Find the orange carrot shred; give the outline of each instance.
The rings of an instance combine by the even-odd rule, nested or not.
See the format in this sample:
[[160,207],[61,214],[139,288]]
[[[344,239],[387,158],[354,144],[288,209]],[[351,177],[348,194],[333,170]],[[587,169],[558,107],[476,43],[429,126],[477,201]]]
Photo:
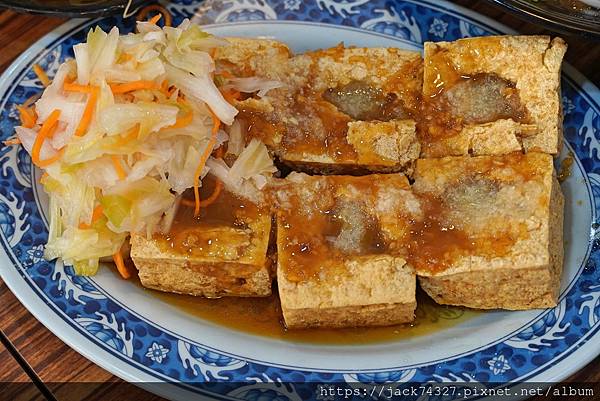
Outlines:
[[[137,16],[137,21],[141,21],[145,20],[148,14],[152,11],[156,11],[160,13],[164,18],[164,26],[171,26],[172,22],[172,17],[169,11],[163,7],[159,5],[153,4],[155,5],[150,5],[145,7],[141,9]],[[151,19],[148,21],[154,23],[159,22]]]
[[111,157],[113,164],[115,170],[120,180],[122,180],[126,178],[126,173],[122,165],[121,160],[118,156],[114,155],[111,155]]
[[49,86],[51,82],[46,73],[41,67],[38,63],[33,65],[33,70],[36,75],[44,87],[45,87]]
[[3,142],[4,145],[6,146],[17,145],[21,144],[21,140],[18,138],[11,138],[4,141]]
[[110,84],[110,87],[114,95],[115,94],[120,94],[129,92],[137,90],[148,89],[161,89],[152,81],[141,80],[132,82],[120,84]]
[[[222,70],[215,74],[227,79],[232,78],[235,76],[230,72],[226,70]],[[210,50],[215,50],[216,52],[216,48],[214,48]]]
[[21,125],[26,128],[32,128],[35,126],[37,118],[35,114],[31,109],[21,106],[17,106],[17,110],[18,110],[20,115]]
[[93,210],[92,214],[91,223],[91,224],[83,223],[84,222],[80,223],[78,227],[81,229],[86,229],[91,227],[91,225],[98,221],[102,216],[103,214],[103,209],[101,205],[97,205]]
[[41,96],[42,92],[37,92],[39,93],[34,94],[25,100],[21,106],[27,108],[37,101]]
[[216,142],[217,138],[217,134],[219,130],[221,123],[220,119],[216,115],[209,106],[208,109],[210,111],[213,121],[213,125],[211,133],[211,137],[201,157],[198,165],[195,171],[193,187],[194,189],[195,205],[194,216],[198,216],[200,211],[201,204],[199,194],[200,176]]
[[152,18],[147,21],[150,23],[155,24],[160,20],[162,16],[161,14],[158,14],[152,17]]
[[99,94],[99,87],[91,87],[91,89],[82,117],[78,126],[74,134],[76,136],[84,136],[93,116],[94,110],[95,109]]
[[63,90],[66,91],[78,92],[83,93],[89,93],[92,91],[92,87],[88,85],[85,85],[77,84],[73,82],[69,82],[65,81],[63,86]]
[[97,205],[94,209],[92,214],[92,218],[91,222],[94,223],[100,219],[102,217],[103,213],[103,209],[101,205]]
[[117,141],[116,143],[119,147],[120,146],[124,145],[133,140],[137,139],[139,135],[140,125],[141,124],[137,123],[130,129],[126,132],[124,136],[120,136]]
[[44,167],[51,164],[62,156],[62,150],[60,151],[54,156],[49,159],[43,160],[40,159],[40,155],[43,143],[47,138],[51,138],[58,124],[58,120],[61,112],[57,109],[52,112],[48,118],[42,125],[37,135],[32,148],[32,159],[33,163],[40,167]]
[[181,117],[177,117],[176,122],[170,126],[165,127],[164,129],[171,129],[182,128],[187,126],[192,123],[193,119],[193,111],[194,110],[190,109],[189,110],[185,115]]
[[38,167],[43,168],[48,166],[60,159],[63,155],[65,149],[61,149],[53,156],[47,159],[41,160],[40,159],[38,163],[37,164]]
[[241,94],[239,91],[235,90],[229,90],[221,92],[223,96],[227,102],[233,104],[234,102],[240,98]]
[[[223,185],[221,181],[217,179],[215,182],[215,187],[212,194],[204,200],[200,200],[200,208],[205,208],[216,201],[222,191]],[[196,205],[195,201],[188,200],[182,198],[181,203],[186,206],[195,207]]]
[[113,259],[118,271],[122,277],[122,278],[126,279],[130,279],[131,275],[129,271],[125,265],[121,251],[122,250],[118,250],[113,256]]
[[167,79],[163,80],[160,86],[160,90],[165,96],[169,96],[169,85]]

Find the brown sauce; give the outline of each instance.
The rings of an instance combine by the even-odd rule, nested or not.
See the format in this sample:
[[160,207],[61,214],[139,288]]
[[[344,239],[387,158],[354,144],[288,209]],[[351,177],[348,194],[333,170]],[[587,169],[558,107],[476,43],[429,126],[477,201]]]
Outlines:
[[[287,189],[287,204],[278,211],[278,232],[282,235],[278,240],[279,249],[278,256],[280,265],[289,281],[298,282],[309,280],[319,280],[322,274],[335,275],[345,273],[344,261],[350,257],[380,254],[388,251],[388,246],[381,232],[377,218],[370,213],[364,200],[349,198],[342,200],[331,197],[327,201],[314,199],[321,194],[312,192],[310,200],[301,198],[297,191],[303,191],[305,186],[313,184],[306,183]],[[370,196],[373,186],[368,179],[353,177],[322,178],[327,184],[318,190],[330,195],[337,192],[339,186],[352,185],[365,196]],[[303,202],[311,202],[310,212],[306,208]]]
[[[416,112],[420,97],[422,65],[420,58],[408,63],[399,71],[379,88],[362,81],[355,81],[321,91],[314,90],[319,74],[317,66],[319,58],[328,57],[340,62],[344,55],[344,48],[341,44],[337,47],[306,53],[313,60],[306,71],[301,72],[303,85],[299,87],[289,86],[283,89],[270,91],[269,95],[272,111],[257,110],[250,105],[241,105],[238,117],[247,128],[246,139],[257,138],[269,146],[282,158],[294,160],[298,158],[306,159],[306,155],[327,156],[335,163],[356,163],[358,159],[357,151],[347,141],[348,123],[352,121],[385,121],[410,118]],[[350,61],[372,65],[373,61],[364,56],[350,57]]]
[[559,170],[557,176],[558,181],[562,183],[563,182],[568,178],[570,177],[572,173],[572,169],[574,161],[574,156],[571,151],[564,160],[561,162]]
[[347,141],[346,136],[350,119],[347,115],[338,111],[334,105],[322,99],[319,94],[299,92],[282,99],[273,100],[275,111],[270,113],[241,108],[238,118],[247,126],[246,134],[246,141],[255,138],[261,139],[264,143],[273,147],[282,155],[291,154],[303,154],[326,155],[338,162],[352,161],[357,157],[354,149]]
[[405,119],[409,117],[397,95],[393,93],[384,93],[382,89],[372,87],[361,81],[351,81],[350,83],[326,90],[323,94],[323,98],[337,107],[337,109],[346,114],[355,120],[368,121],[376,120],[381,121],[388,121],[392,119]]
[[[194,216],[194,195],[191,189],[182,194],[185,201],[181,203],[169,232],[155,234],[154,238],[164,247],[183,255],[194,256],[207,256],[228,259],[225,255],[230,253],[232,244],[238,244],[242,247],[249,242],[250,231],[248,225],[265,213],[270,213],[260,208],[256,205],[233,194],[223,188],[214,202],[206,207],[202,207],[198,216]],[[200,199],[208,199],[215,190],[216,185],[216,179],[209,175],[202,180],[202,186],[200,190]],[[236,254],[243,253],[241,249]]]
[[385,327],[371,327],[332,329],[323,328],[290,330],[285,327],[276,288],[274,288],[274,295],[266,298],[242,298],[228,297],[212,299],[167,293],[146,289],[159,300],[193,317],[242,333],[292,342],[332,345],[356,345],[397,341],[435,333],[451,328],[480,315],[482,311],[470,310],[466,308],[438,305],[421,291],[417,291],[417,308],[415,312],[416,318],[412,323]]
[[488,57],[497,53],[501,50],[500,38],[482,38],[459,42],[462,57],[456,62],[450,59],[448,49],[440,48],[428,57],[423,89],[423,100],[420,113],[416,115],[418,134],[425,149],[430,149],[434,158],[437,154],[434,145],[438,141],[457,136],[467,124],[479,124],[492,122],[502,119],[511,119],[520,123],[530,123],[530,118],[527,110],[522,104],[515,83],[507,80],[493,73],[477,73],[477,65],[479,57]]
[[[400,247],[404,246],[407,254],[406,258],[418,271],[439,272],[456,265],[462,257],[477,256],[488,258],[507,256],[517,242],[528,238],[529,234],[525,222],[513,220],[508,223],[502,220],[504,216],[494,216],[490,210],[501,184],[494,178],[490,178],[491,172],[495,169],[511,166],[510,175],[519,174],[526,180],[535,177],[537,170],[524,160],[526,156],[518,153],[501,158],[502,162],[490,157],[478,160],[477,168],[466,168],[463,176],[448,186],[443,194],[416,193],[423,209],[424,219],[410,219],[410,230]],[[485,223],[484,227],[475,228],[474,221],[482,222],[482,218]]]
[[419,272],[425,272],[438,273],[456,265],[462,257],[479,256],[489,258],[502,257],[508,254],[519,239],[526,238],[528,234],[525,225],[518,224],[512,228],[495,230],[491,227],[481,232],[466,231],[461,225],[461,221],[451,217],[442,201],[434,197],[419,196],[423,200],[425,219],[410,221],[410,229],[408,241],[404,244],[408,262]]
[[[335,275],[345,272],[344,260],[351,256],[381,254],[387,250],[387,246],[377,225],[377,221],[362,211],[357,212],[364,216],[362,221],[349,221],[346,216],[340,213],[338,209],[321,210],[309,219],[294,213],[281,214],[278,223],[285,229],[285,237],[279,240],[281,248],[278,255],[288,280],[295,282],[300,282],[308,280],[318,280],[321,274]],[[356,205],[354,207],[360,208],[362,206]]]

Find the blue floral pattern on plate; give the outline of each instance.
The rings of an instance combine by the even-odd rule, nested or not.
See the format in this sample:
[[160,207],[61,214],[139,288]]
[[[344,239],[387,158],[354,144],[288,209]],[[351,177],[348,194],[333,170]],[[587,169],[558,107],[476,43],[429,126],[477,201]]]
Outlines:
[[[35,293],[58,315],[90,341],[90,347],[98,347],[118,357],[133,368],[161,380],[175,383],[189,390],[214,396],[226,394],[229,399],[262,400],[287,400],[320,398],[301,382],[343,382],[355,386],[366,383],[443,382],[469,381],[500,382],[528,380],[571,354],[597,334],[600,324],[600,271],[595,267],[599,261],[600,234],[596,224],[592,224],[591,250],[587,259],[556,308],[548,310],[507,339],[493,343],[485,348],[440,362],[388,371],[326,372],[279,367],[234,357],[178,336],[144,319],[104,294],[90,279],[74,276],[72,268],[43,260],[42,251],[47,232],[33,185],[33,173],[29,157],[20,147],[1,147],[0,152],[0,231],[2,245],[19,273]],[[218,0],[201,2],[181,0],[166,4],[176,23],[195,14],[195,21],[205,24],[260,20],[310,21],[365,29],[420,44],[429,40],[446,40],[499,33],[495,27],[474,19],[443,2],[364,0]],[[588,91],[598,91],[590,86],[582,87],[581,81],[566,76],[563,81],[564,126],[566,139],[586,173],[593,203],[592,219],[595,220],[600,203],[600,108]],[[78,22],[38,53],[16,65],[19,78],[1,94],[0,131],[3,139],[9,138],[18,119],[14,106],[41,90],[41,84],[31,72],[32,62],[38,62],[52,75],[61,61],[72,55],[71,47],[84,39],[89,25],[96,22],[105,29],[117,24],[123,32],[133,29],[133,20],[112,17],[101,20]]]

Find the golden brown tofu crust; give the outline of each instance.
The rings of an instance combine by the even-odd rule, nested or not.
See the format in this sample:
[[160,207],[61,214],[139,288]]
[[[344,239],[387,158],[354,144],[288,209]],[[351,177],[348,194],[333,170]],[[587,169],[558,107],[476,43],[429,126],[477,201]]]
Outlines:
[[[202,208],[200,216],[194,216],[194,208],[181,203],[168,233],[156,233],[150,238],[136,234],[131,235],[131,257],[137,267],[142,285],[164,291],[211,297],[228,296],[267,296],[271,294],[272,262],[268,251],[271,232],[272,215],[265,205],[257,204],[233,194],[227,189],[223,189],[213,203]],[[211,184],[215,185],[214,178],[205,178],[203,185],[208,191]],[[204,200],[208,197],[206,193],[201,193]]]
[[422,288],[439,303],[481,308],[527,309],[555,306],[557,299],[563,262],[563,245],[562,241],[564,200],[552,167],[552,156],[535,152],[524,155],[518,153],[500,156],[462,157],[420,160],[417,165],[413,189],[416,193],[445,199],[443,223],[467,235],[468,243],[438,243],[436,258],[422,259],[444,261],[443,268],[430,263],[414,263]]
[[[422,84],[422,60],[418,53],[388,48],[346,48],[339,46],[331,49],[309,52],[290,58],[286,64],[287,72],[282,80],[284,87],[272,90],[262,99],[252,98],[237,102],[236,106],[240,111],[239,118],[248,130],[248,139],[256,137],[263,141],[275,156],[285,163],[300,171],[345,173],[358,171],[375,172],[411,172],[416,159],[420,152],[415,123],[411,116],[416,112]],[[348,84],[358,84],[361,89],[349,93],[371,92],[389,113],[382,115],[365,116],[366,120],[346,114],[347,110],[339,107],[327,100],[327,91],[343,91]],[[361,103],[361,99],[351,99],[341,104]],[[387,139],[376,141],[378,135]]]
[[399,324],[414,319],[416,281],[413,270],[390,245],[395,238],[403,235],[406,228],[396,217],[398,213],[417,208],[411,195],[408,182],[403,175],[379,175],[360,177],[334,176],[310,176],[294,173],[275,188],[279,210],[277,216],[277,242],[278,254],[277,279],[283,314],[287,327],[338,327]]
[[562,39],[545,36],[497,36],[463,39],[452,42],[425,42],[424,99],[444,98],[443,91],[450,91],[457,82],[464,82],[463,77],[476,77],[482,74],[504,80],[512,85],[507,89],[518,98],[526,113],[523,118],[513,117],[508,124],[506,117],[483,123],[452,123],[452,127],[429,127],[421,133],[424,157],[437,157],[473,154],[480,155],[503,154],[518,150],[542,152],[555,155],[560,151],[562,143],[562,116],[560,90],[560,69],[566,46]]

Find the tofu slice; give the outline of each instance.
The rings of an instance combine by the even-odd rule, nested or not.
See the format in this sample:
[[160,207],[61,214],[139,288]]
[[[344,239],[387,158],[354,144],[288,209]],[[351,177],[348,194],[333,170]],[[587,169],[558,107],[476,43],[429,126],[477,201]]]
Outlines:
[[293,173],[278,185],[275,191],[279,208],[277,216],[277,276],[279,293],[285,324],[289,328],[324,327],[378,326],[410,322],[414,319],[416,279],[413,268],[408,265],[401,249],[397,248],[397,240],[406,235],[409,217],[398,219],[398,216],[410,216],[418,206],[410,191],[407,179],[402,175],[376,175],[360,177],[340,176],[310,176],[300,173]]
[[563,196],[553,170],[552,156],[540,153],[471,157],[450,157],[439,159],[420,159],[417,164],[413,191],[420,198],[425,217],[412,228],[414,253],[410,260],[416,269],[421,287],[438,303],[485,309],[497,308],[515,310],[552,307],[556,306],[563,263]]
[[561,38],[551,39],[547,36],[491,36],[487,37],[460,39],[454,42],[426,42],[424,48],[425,66],[424,70],[423,97],[426,101],[427,127],[420,135],[424,157],[437,157],[465,155],[481,155],[505,154],[515,151],[536,151],[556,155],[562,146],[562,114],[560,90],[560,73],[562,60],[567,46]]
[[[131,257],[138,271],[140,280],[143,286],[162,291],[208,297],[237,296],[258,297],[271,295],[272,272],[271,261],[267,253],[271,229],[271,215],[268,208],[241,198],[224,189],[214,203],[203,209],[198,219],[193,216],[193,206],[180,205],[169,232],[148,238],[144,235],[131,234]],[[193,205],[193,194],[185,193],[183,198]],[[206,188],[212,190],[209,177],[202,180]],[[201,199],[207,199],[210,193],[201,193]]]
[[284,87],[269,91],[264,98],[252,98],[238,103],[239,117],[247,133],[246,141],[254,137],[261,139],[279,160],[297,170],[314,173],[339,174],[363,172],[401,172],[411,173],[420,152],[420,145],[417,139],[414,116],[417,111],[422,84],[422,60],[419,53],[390,48],[345,48],[341,45],[330,49],[309,52],[289,58],[287,65],[287,73],[283,79]]
[[277,79],[281,79],[285,76],[287,68],[287,62],[291,55],[290,49],[283,43],[275,40],[263,39],[230,37],[226,38],[228,45],[216,47],[214,58],[217,70],[225,70],[237,77],[244,77],[257,76],[265,78]]

